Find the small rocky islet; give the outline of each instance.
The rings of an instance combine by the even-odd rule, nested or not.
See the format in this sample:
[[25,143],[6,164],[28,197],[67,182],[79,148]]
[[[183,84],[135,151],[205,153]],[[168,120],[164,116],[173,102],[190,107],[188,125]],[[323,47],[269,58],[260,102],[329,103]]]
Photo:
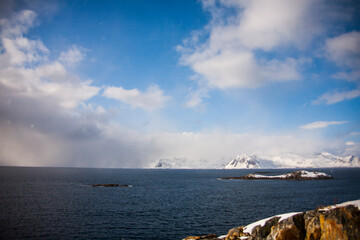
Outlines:
[[258,173],[254,173],[243,176],[237,177],[223,177],[219,179],[223,180],[237,180],[241,179],[246,180],[323,180],[332,179],[334,178],[330,175],[322,172],[300,170],[294,172],[278,175],[264,175],[265,171],[263,174]]
[[89,186],[93,187],[131,187],[131,185],[121,184],[94,184]]

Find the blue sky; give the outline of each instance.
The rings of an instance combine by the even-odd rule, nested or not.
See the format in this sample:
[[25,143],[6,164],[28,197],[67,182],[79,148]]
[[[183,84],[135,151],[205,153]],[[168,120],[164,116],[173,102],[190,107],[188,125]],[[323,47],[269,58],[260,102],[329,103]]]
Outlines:
[[2,165],[117,167],[144,167],[163,157],[179,157],[214,162],[243,153],[262,153],[277,154],[285,152],[308,153],[316,151],[329,151],[337,155],[360,154],[360,5],[355,1],[287,1],[283,0],[265,1],[228,0],[178,1],[40,1],[2,1],[0,8],[1,19],[0,120],[0,153]]

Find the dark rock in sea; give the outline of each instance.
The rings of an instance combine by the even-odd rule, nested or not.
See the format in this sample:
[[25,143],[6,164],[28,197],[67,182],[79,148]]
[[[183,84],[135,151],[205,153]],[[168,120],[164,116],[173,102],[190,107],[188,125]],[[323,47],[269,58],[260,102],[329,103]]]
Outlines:
[[349,202],[320,209],[305,212],[284,214],[276,216],[253,223],[247,226],[236,227],[230,230],[226,236],[215,238],[211,238],[191,237],[185,238],[186,240],[195,239],[214,239],[237,240],[265,240],[336,240],[341,240],[360,239],[360,212],[359,208],[360,204],[360,200]]
[[112,184],[95,184],[90,186],[95,187],[130,187],[130,185],[126,185]]
[[238,179],[251,180],[273,180],[271,179],[280,180],[321,180],[332,179],[334,178],[330,175],[325,173],[319,172],[312,172],[301,170],[290,173],[279,175],[262,175],[257,173],[251,174],[245,175],[247,176],[235,177],[227,177],[221,178],[219,179],[228,180],[234,180]]

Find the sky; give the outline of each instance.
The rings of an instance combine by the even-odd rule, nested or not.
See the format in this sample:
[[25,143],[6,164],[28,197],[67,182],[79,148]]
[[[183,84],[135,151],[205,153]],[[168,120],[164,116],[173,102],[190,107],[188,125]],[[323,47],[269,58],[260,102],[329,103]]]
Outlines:
[[13,166],[119,167],[129,168],[150,167],[161,158],[175,158],[210,164],[217,164],[228,160],[239,154],[278,154],[287,153],[308,154],[324,151],[339,155],[360,155],[360,7],[359,1],[283,0],[183,0],[163,1],[159,0],[83,1],[1,0],[0,8],[0,165]]

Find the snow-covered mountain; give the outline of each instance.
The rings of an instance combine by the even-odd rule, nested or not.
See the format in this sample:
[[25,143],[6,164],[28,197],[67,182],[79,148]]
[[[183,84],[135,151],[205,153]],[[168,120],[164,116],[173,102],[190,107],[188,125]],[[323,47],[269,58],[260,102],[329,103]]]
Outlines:
[[206,160],[202,159],[198,160],[198,161],[185,158],[182,158],[175,157],[171,158],[162,158],[156,162],[153,166],[153,168],[166,169],[215,169],[222,168],[224,167],[217,164],[214,164]]
[[292,153],[287,153],[276,155],[267,155],[261,154],[255,155],[249,155],[243,154],[237,156],[231,160],[221,160],[221,163],[215,163],[202,159],[198,160],[183,158],[163,158],[152,164],[150,168],[173,169],[214,169],[223,168],[227,169],[274,168],[320,168],[343,167],[360,167],[360,161],[359,157],[353,155],[342,157],[325,152],[303,155]]
[[313,163],[320,167],[325,165],[331,167],[360,167],[360,164],[359,157],[352,155],[345,157],[341,157],[330,154],[330,153],[323,152],[321,153],[317,153],[313,155]]
[[348,163],[350,165],[348,166],[355,167],[360,167],[360,158],[356,156],[352,155],[349,156],[344,158],[344,161]]
[[[344,167],[360,167],[360,162],[359,157],[353,155],[344,157],[337,156],[326,152],[316,153],[309,155],[301,155],[293,153],[288,153],[277,155],[251,155],[249,162],[251,164],[255,161],[256,165],[249,165],[249,167],[246,164],[242,166],[241,164],[236,168],[252,168],[251,166],[255,166],[253,168],[309,168]],[[244,158],[243,161],[247,161]]]
[[155,164],[154,168],[170,169],[173,168],[173,169],[180,168],[191,168],[191,165],[187,159],[183,158],[162,158]]
[[236,156],[233,160],[231,160],[225,167],[225,169],[236,169],[253,168],[260,168],[259,162],[257,159],[256,155],[249,156],[245,154],[244,154]]
[[169,159],[161,159],[156,163],[155,168],[173,168],[174,166],[174,161],[170,161]]

